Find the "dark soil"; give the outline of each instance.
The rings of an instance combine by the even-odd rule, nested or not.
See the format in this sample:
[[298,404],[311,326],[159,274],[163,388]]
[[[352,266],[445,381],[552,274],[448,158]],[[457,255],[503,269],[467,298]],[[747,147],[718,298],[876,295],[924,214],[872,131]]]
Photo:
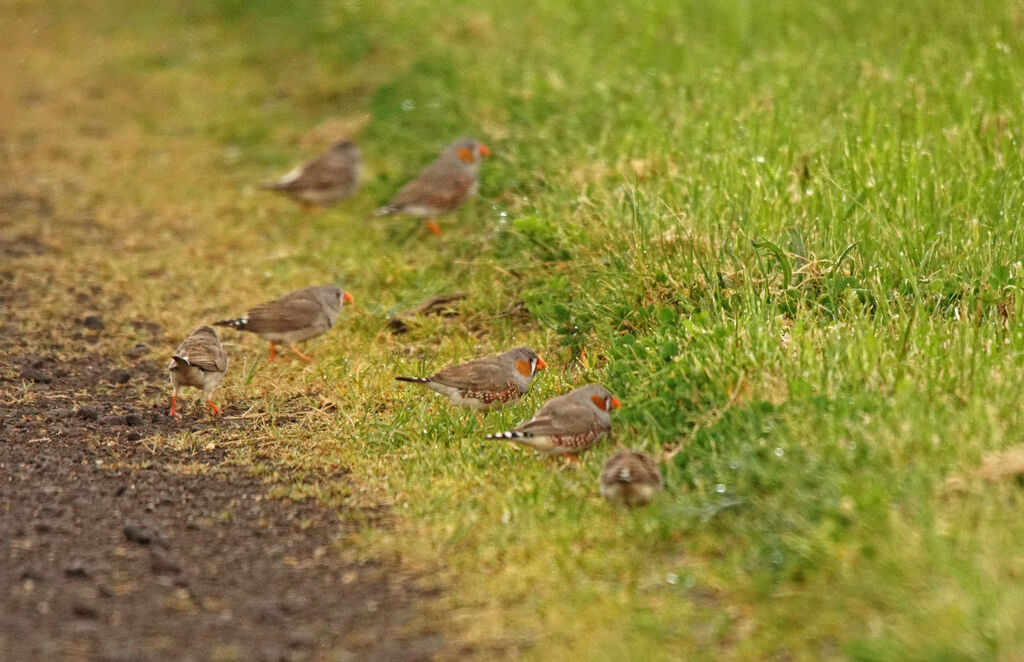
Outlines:
[[225,462],[224,450],[201,442],[188,451],[173,451],[152,437],[188,429],[199,438],[214,426],[245,426],[237,407],[227,406],[222,420],[189,409],[181,422],[166,416],[168,386],[163,367],[146,356],[148,347],[130,347],[122,361],[85,356],[70,359],[32,354],[0,357],[0,660],[424,660],[442,645],[439,634],[408,628],[415,602],[427,598],[409,578],[382,564],[344,562],[337,551],[358,528],[352,521],[381,520],[379,512],[341,513],[313,503],[292,503],[268,497],[268,484]]

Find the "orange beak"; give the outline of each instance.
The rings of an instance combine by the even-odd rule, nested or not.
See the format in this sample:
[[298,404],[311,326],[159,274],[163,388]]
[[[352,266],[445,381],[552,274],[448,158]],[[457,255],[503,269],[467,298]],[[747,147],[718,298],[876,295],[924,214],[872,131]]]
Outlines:
[[612,409],[616,409],[621,407],[621,403],[617,397],[613,396],[611,402],[610,408]]
[[536,370],[540,370],[544,369],[548,367],[546,362],[538,357],[538,361],[536,366]]
[[343,303],[346,304],[351,304],[354,302],[354,298],[349,292],[345,292],[343,296]]
[[480,154],[484,156],[488,156],[491,154],[491,150],[483,143],[478,143],[478,147]]

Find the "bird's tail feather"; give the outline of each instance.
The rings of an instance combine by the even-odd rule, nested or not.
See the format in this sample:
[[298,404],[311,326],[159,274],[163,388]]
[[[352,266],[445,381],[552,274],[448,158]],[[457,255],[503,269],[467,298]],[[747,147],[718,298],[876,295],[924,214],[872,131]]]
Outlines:
[[532,433],[511,430],[493,434],[489,434],[485,436],[485,439],[509,439],[513,440],[530,438],[534,436]]
[[249,320],[246,316],[241,318],[225,319],[213,323],[214,326],[231,327],[240,330],[246,330],[248,327]]
[[398,213],[400,211],[401,207],[397,205],[386,205],[379,208],[374,212],[373,217],[379,217],[391,215]]
[[396,376],[395,380],[404,382],[417,383],[427,383],[430,381],[428,378],[414,377],[400,376]]

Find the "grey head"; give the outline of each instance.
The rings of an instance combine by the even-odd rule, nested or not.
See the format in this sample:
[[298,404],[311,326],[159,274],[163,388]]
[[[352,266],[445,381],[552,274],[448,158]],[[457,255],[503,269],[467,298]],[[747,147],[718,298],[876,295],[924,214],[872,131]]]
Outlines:
[[353,163],[357,163],[361,162],[361,153],[357,145],[353,142],[349,140],[344,140],[333,143],[329,148],[329,152],[343,158],[348,162]]
[[351,295],[334,285],[321,285],[308,288],[309,292],[320,305],[329,318],[332,326],[343,305],[347,301],[352,301]]
[[475,175],[479,172],[482,157],[490,154],[490,150],[482,143],[471,137],[462,137],[449,144],[442,153],[438,160],[457,166],[460,170],[469,172]]
[[603,421],[610,424],[610,411],[621,406],[619,401],[605,386],[598,384],[589,384],[573,391],[562,397],[584,403],[592,409],[599,417]]
[[525,388],[540,369],[546,368],[546,364],[531,348],[521,346],[509,350],[499,355],[498,359],[503,369],[507,370],[515,376],[521,387]]
[[209,339],[219,344],[220,342],[219,337],[214,328],[208,325],[201,325],[194,330],[189,337],[200,338],[200,337]]

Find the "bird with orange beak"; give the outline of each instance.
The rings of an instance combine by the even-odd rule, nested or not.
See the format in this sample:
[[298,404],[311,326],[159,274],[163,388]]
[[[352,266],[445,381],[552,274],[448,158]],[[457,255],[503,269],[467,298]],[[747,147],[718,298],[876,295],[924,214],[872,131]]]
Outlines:
[[594,446],[611,428],[610,412],[621,406],[619,400],[601,384],[590,384],[550,400],[543,405],[532,418],[517,427],[507,431],[486,436],[487,439],[506,439],[529,447],[542,454],[573,456]]
[[464,363],[447,367],[426,378],[398,376],[395,380],[420,384],[445,396],[454,404],[474,410],[485,411],[496,409],[519,399],[528,389],[536,373],[546,367],[546,363],[531,349],[526,347],[518,347],[499,354],[480,358]]
[[488,147],[475,139],[466,137],[449,144],[436,160],[427,166],[417,177],[402,188],[390,203],[378,209],[375,213],[376,217],[402,214],[426,219],[425,229],[440,236],[441,230],[436,219],[452,212],[477,192],[479,185],[479,173],[482,157],[490,154]]
[[333,285],[319,285],[292,291],[271,301],[255,306],[243,317],[222,320],[214,323],[215,326],[225,326],[253,333],[270,342],[270,361],[274,361],[277,345],[282,345],[307,362],[313,360],[294,347],[295,343],[318,337],[332,328],[343,305],[354,301],[352,295]]

